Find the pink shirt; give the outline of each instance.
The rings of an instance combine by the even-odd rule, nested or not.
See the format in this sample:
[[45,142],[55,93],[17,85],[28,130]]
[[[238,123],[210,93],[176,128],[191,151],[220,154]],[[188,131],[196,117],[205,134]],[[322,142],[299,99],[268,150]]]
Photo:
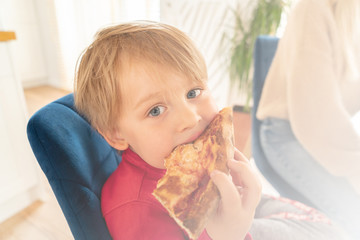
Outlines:
[[[128,149],[122,154],[122,161],[114,172],[105,183],[102,190],[101,202],[102,212],[111,235],[114,240],[127,239],[146,239],[169,240],[179,240],[190,239],[187,235],[169,215],[167,210],[151,195],[156,186],[158,180],[165,174],[166,170],[153,167],[148,164],[144,161],[135,153]],[[199,238],[200,240],[211,240],[205,230]],[[252,239],[249,235],[246,239]]]

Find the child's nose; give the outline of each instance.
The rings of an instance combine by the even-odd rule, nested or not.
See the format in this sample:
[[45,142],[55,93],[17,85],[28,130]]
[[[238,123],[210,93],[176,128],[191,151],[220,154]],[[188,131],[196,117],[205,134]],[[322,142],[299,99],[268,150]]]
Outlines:
[[181,132],[191,128],[195,127],[200,120],[201,118],[197,111],[196,107],[192,106],[183,106],[177,117],[178,121],[178,131]]

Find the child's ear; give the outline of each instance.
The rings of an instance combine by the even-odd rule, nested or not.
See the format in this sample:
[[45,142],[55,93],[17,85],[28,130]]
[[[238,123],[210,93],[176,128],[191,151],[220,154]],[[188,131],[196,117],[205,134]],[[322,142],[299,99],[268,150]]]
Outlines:
[[125,139],[121,137],[122,136],[118,133],[111,133],[105,134],[101,133],[101,134],[108,143],[114,148],[121,151],[126,150],[129,146],[129,145]]

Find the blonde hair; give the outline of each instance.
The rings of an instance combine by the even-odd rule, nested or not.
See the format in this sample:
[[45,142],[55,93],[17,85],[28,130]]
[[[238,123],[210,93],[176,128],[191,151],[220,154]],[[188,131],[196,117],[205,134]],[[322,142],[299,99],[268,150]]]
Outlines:
[[121,107],[126,97],[121,95],[121,83],[126,80],[126,75],[122,74],[125,71],[124,66],[124,61],[143,62],[162,66],[175,71],[195,81],[203,82],[207,80],[207,72],[205,62],[202,55],[197,49],[189,38],[181,31],[169,25],[146,21],[148,22],[139,22],[127,23],[109,27],[98,32],[93,43],[85,50],[79,60],[75,81],[74,91],[75,105],[79,113],[85,116],[93,127],[103,133],[109,133],[118,130],[117,124],[121,111]]
[[341,41],[343,51],[344,67],[344,72],[354,79],[358,79],[360,76],[360,55],[359,57],[360,50],[360,46],[359,42],[360,38],[360,0],[329,0],[333,7],[334,16],[337,26],[339,33],[339,37]]

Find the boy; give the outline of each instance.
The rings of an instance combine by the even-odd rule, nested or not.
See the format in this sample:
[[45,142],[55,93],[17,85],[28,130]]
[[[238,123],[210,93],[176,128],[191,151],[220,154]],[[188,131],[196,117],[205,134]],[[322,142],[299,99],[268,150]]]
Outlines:
[[[214,101],[206,85],[207,71],[203,57],[186,35],[175,28],[161,23],[145,22],[136,22],[107,28],[99,32],[93,44],[86,51],[82,57],[76,78],[75,104],[77,108],[103,136],[111,146],[123,152],[122,161],[119,166],[103,186],[101,203],[103,214],[111,235],[115,239],[189,239],[185,233],[168,214],[162,206],[151,194],[160,178],[165,174],[164,159],[178,145],[194,141],[205,129],[218,111]],[[258,178],[243,155],[237,151],[234,158],[228,161],[236,186],[227,175],[217,171],[212,174],[212,179],[219,189],[222,200],[218,212],[209,222],[200,239],[251,239],[248,233],[258,203],[260,199],[261,185]]]
[[[109,144],[122,152],[122,161],[103,187],[101,203],[104,217],[111,235],[116,240],[121,239],[178,240],[189,239],[185,232],[178,226],[165,209],[151,194],[155,188],[158,180],[165,174],[164,160],[176,146],[194,141],[204,130],[218,111],[213,99],[206,85],[207,73],[203,57],[185,34],[173,27],[161,23],[145,22],[136,22],[107,28],[98,33],[96,39],[83,54],[76,77],[75,102],[77,108],[103,136]],[[253,223],[256,207],[260,201],[261,189],[260,181],[247,160],[236,148],[234,159],[228,159],[228,166],[231,171],[231,177],[215,170],[210,176],[220,191],[221,199],[219,209],[209,222],[199,239],[227,240],[252,239],[248,231],[258,240],[273,239],[302,239],[341,239],[329,220],[315,210],[293,201],[264,196],[256,210],[256,218]]]

